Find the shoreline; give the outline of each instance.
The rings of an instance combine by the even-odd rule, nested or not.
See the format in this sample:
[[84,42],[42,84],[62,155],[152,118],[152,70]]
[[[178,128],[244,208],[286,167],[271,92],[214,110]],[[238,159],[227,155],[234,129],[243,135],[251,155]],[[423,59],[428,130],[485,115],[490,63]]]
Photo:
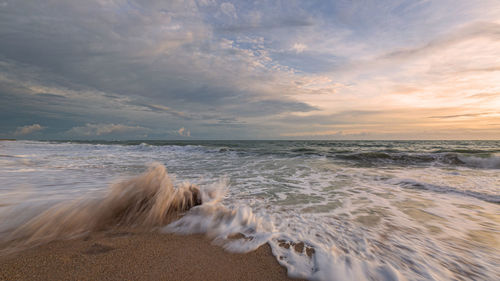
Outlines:
[[86,236],[70,240],[61,240],[12,253],[0,257],[0,280],[298,280],[287,277],[286,268],[282,267],[272,254],[270,246],[266,244],[252,252],[244,254],[230,253],[218,246],[212,245],[210,240],[203,235],[185,235],[167,234],[156,232],[146,232],[114,230],[91,233]]

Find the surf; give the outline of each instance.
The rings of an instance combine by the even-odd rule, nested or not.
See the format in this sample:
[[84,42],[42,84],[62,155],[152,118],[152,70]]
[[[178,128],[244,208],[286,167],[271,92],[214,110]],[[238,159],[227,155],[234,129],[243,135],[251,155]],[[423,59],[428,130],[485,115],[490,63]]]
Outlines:
[[169,222],[177,218],[192,207],[202,204],[203,200],[209,201],[219,194],[213,191],[203,191],[196,185],[186,182],[175,187],[164,165],[154,162],[147,171],[137,176],[111,185],[102,197],[94,194],[69,201],[60,202],[45,210],[31,210],[33,217],[23,220],[21,212],[10,212],[8,228],[2,231],[0,241],[9,246],[4,251],[34,246],[55,240],[75,238],[90,232],[102,230],[111,227],[125,226],[129,227],[152,228],[165,225]]

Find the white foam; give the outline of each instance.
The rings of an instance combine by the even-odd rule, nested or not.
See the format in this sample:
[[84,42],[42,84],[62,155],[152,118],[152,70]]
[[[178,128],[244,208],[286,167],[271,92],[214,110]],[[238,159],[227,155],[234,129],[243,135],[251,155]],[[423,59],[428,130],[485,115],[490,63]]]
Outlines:
[[462,161],[468,166],[473,167],[487,169],[500,169],[500,157],[498,156],[492,156],[484,158],[483,157],[469,156],[459,156],[458,158]]
[[[164,231],[180,233],[207,233],[214,242],[230,251],[239,252],[250,251],[265,243],[269,244],[278,261],[287,268],[291,276],[320,280],[449,280],[463,278],[468,275],[480,280],[496,280],[498,276],[499,253],[498,236],[500,210],[498,205],[483,200],[499,196],[498,185],[500,174],[494,169],[497,157],[459,159],[467,164],[415,166],[359,167],[323,157],[291,157],[274,154],[242,153],[211,153],[219,150],[213,146],[172,146],[63,144],[32,142],[14,142],[3,144],[2,155],[26,155],[24,163],[4,156],[0,177],[3,181],[0,190],[1,200],[10,202],[8,207],[53,202],[54,198],[60,201],[93,194],[93,199],[117,178],[134,176],[144,171],[146,163],[157,161],[169,168],[174,186],[183,185],[179,181],[187,180],[200,186],[204,204],[194,208],[178,221],[165,227]],[[30,186],[30,194],[17,192],[17,185]],[[304,244],[304,251],[297,252],[294,245]],[[235,239],[234,234],[242,233],[245,238]],[[16,174],[7,171],[29,169]],[[425,188],[407,188],[421,184]],[[490,197],[471,196],[479,193]]]

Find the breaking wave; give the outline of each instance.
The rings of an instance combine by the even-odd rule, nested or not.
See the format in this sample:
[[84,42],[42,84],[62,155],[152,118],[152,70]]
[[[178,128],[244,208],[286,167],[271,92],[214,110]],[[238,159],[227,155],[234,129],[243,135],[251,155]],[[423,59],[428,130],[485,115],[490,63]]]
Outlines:
[[481,157],[473,156],[460,156],[458,157],[466,166],[485,169],[500,169],[500,157],[498,156]]
[[500,169],[500,157],[494,154],[480,154],[476,155],[457,153],[398,153],[376,152],[363,152],[359,153],[338,154],[333,156],[333,157],[338,159],[352,161],[352,162],[367,165],[381,164],[396,165],[443,165],[460,166],[483,169]]
[[71,238],[93,231],[104,229],[108,227],[121,226],[155,227],[165,225],[193,206],[200,205],[204,200],[213,201],[219,194],[213,190],[201,190],[198,186],[185,182],[175,188],[172,181],[163,165],[156,163],[151,165],[147,171],[136,177],[111,185],[108,191],[103,197],[93,198],[88,196],[71,201],[57,204],[43,211],[36,210],[29,219],[23,219],[19,213],[13,211],[9,216],[9,222],[4,224],[10,227],[1,231],[0,242],[8,244],[9,251],[17,247],[27,247],[49,242],[53,240]]
[[220,204],[205,203],[190,210],[185,216],[163,228],[163,231],[168,233],[189,234],[204,234],[213,240],[214,243],[232,252],[246,253],[254,250],[268,242],[272,235],[273,226],[270,222],[261,218],[253,213],[250,207],[241,207],[230,209]]
[[[135,227],[160,230],[164,232],[182,234],[205,234],[216,244],[231,252],[245,253],[256,249],[267,242],[278,262],[286,267],[289,276],[314,280],[390,280],[423,279],[447,280],[448,269],[466,272],[486,267],[484,276],[488,277],[495,273],[488,262],[475,264],[458,262],[459,258],[446,252],[446,244],[436,247],[433,236],[415,231],[418,224],[408,230],[398,225],[423,218],[417,216],[431,216],[436,229],[446,228],[435,217],[409,203],[395,202],[393,206],[398,215],[393,215],[388,208],[376,208],[365,199],[357,204],[355,192],[341,199],[353,198],[352,205],[361,204],[368,206],[367,215],[357,215],[358,209],[351,211],[358,216],[352,219],[345,215],[332,213],[326,216],[311,214],[298,214],[290,209],[283,209],[270,200],[268,205],[254,205],[253,209],[239,204],[239,195],[227,199],[228,183],[225,179],[215,183],[199,186],[186,182],[176,186],[162,164],[155,163],[145,172],[136,177],[113,184],[103,193],[95,193],[70,201],[62,202],[48,208],[42,207],[28,213],[16,209],[8,213],[8,224],[0,216],[0,254],[6,253],[60,239],[76,238],[91,232],[118,226]],[[499,195],[455,188],[451,186],[425,183],[409,179],[387,179],[391,186],[396,185],[405,189],[427,190],[444,194],[451,193],[495,203],[500,203]],[[472,167],[496,168],[498,157],[456,156],[453,160]],[[393,153],[383,152],[350,154],[351,160],[376,159],[394,160]],[[387,201],[371,196],[377,205],[383,205]],[[444,266],[436,268],[433,264],[438,258]],[[391,223],[379,223],[380,216]],[[304,208],[300,203],[291,208]],[[378,182],[370,182],[375,190]],[[425,253],[434,246],[432,254]],[[244,188],[235,191],[245,193]],[[252,169],[244,167],[246,172]]]

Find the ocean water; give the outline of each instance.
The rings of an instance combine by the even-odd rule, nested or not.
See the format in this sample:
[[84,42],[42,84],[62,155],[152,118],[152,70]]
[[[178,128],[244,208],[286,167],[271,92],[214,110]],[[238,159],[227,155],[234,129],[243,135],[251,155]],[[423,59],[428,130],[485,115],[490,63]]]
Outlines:
[[[0,146],[0,241],[7,245],[20,244],[28,246],[80,235],[113,223],[153,227],[159,231],[184,234],[205,233],[217,244],[229,251],[248,252],[265,243],[269,244],[278,262],[287,268],[290,276],[318,280],[500,280],[500,141],[187,141],[65,142],[1,141]],[[163,217],[171,212],[183,212],[182,218],[170,223],[164,222]]]

